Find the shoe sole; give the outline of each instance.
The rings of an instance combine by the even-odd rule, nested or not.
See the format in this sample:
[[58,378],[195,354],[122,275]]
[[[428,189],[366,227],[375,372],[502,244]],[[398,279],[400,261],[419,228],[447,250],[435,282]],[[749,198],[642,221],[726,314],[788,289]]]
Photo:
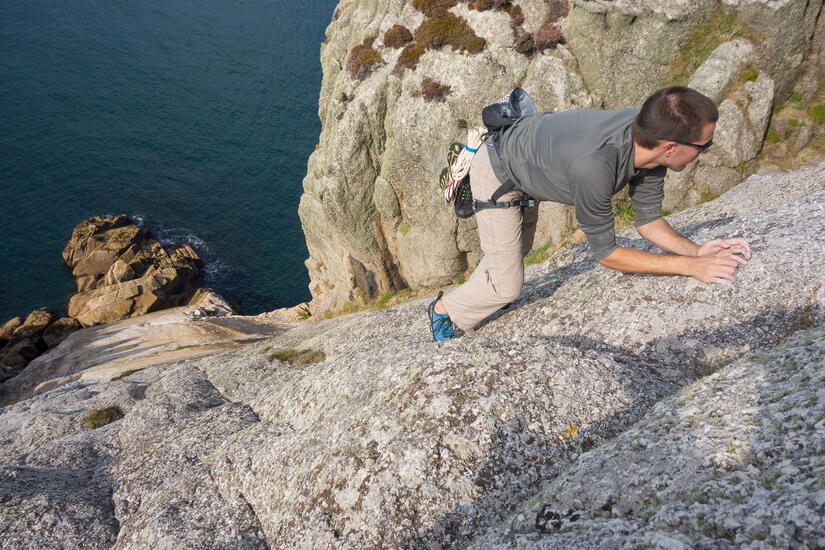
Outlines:
[[464,148],[464,144],[457,142],[453,142],[449,147],[447,155],[447,167],[442,170],[439,177],[439,184],[442,194],[446,188],[449,177],[449,172],[453,164]]

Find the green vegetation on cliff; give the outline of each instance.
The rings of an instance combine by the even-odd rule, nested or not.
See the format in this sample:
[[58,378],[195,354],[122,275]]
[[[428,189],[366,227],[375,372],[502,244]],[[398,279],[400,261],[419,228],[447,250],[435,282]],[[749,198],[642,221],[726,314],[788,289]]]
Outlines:
[[738,22],[736,10],[720,5],[689,35],[682,47],[679,54],[670,67],[666,81],[668,85],[686,85],[690,77],[718,46],[724,43],[737,38],[746,38],[755,43],[753,35]]

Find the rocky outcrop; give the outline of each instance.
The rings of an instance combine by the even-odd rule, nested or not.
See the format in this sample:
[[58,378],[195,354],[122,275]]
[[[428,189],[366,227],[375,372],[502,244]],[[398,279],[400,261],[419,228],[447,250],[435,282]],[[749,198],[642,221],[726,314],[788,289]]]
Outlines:
[[185,243],[164,248],[147,229],[138,227],[125,214],[111,218],[92,217],[76,227],[63,253],[63,258],[75,277],[77,292],[69,301],[68,314],[85,326],[108,323],[162,309],[186,304],[193,295],[202,278],[202,262],[192,247]]
[[77,379],[92,380],[108,380],[152,366],[215,353],[269,337],[283,331],[284,322],[273,321],[266,316],[258,318],[233,315],[229,305],[211,291],[198,292],[199,303],[152,313],[112,325],[94,327],[69,335],[60,334],[64,329],[66,318],[57,321],[45,332],[44,339],[62,337],[60,343],[47,352],[32,359],[24,369],[15,371],[16,376],[0,387],[0,404],[19,401]]
[[4,367],[0,373],[0,382],[12,377],[22,370],[32,360],[47,350],[55,347],[72,332],[81,327],[76,320],[66,317],[57,319],[54,313],[47,308],[41,308],[30,313],[25,320],[19,317],[14,318],[7,322],[0,331],[0,362]]
[[[313,314],[407,287],[418,289],[456,282],[474,268],[481,255],[473,219],[459,220],[442,204],[435,188],[449,142],[466,139],[465,127],[480,125],[481,108],[520,84],[543,111],[584,107],[638,107],[646,96],[669,83],[690,84],[707,91],[719,104],[721,116],[714,147],[686,172],[668,177],[665,210],[677,211],[724,192],[755,171],[774,105],[785,100],[799,77],[811,66],[819,70],[820,34],[814,34],[823,3],[757,0],[640,1],[570,0],[520,0],[505,10],[502,3],[407,2],[400,0],[381,0],[374,2],[341,2],[320,51],[324,76],[319,104],[322,131],[317,149],[310,158],[299,210],[310,256],[306,263],[310,278]],[[485,45],[480,51],[447,45],[452,38],[445,33],[441,48],[417,43],[416,33],[437,10],[447,10],[455,27],[465,24]],[[570,207],[543,204],[535,246],[574,241],[576,228]],[[408,29],[414,41],[401,48],[384,34],[398,24]],[[352,74],[353,52],[372,52],[368,69]],[[562,31],[557,44],[526,48],[551,29]],[[440,85],[438,98],[423,92],[425,80]]]
[[[731,287],[705,285],[686,277],[629,275],[607,270],[588,258],[586,245],[567,246],[546,262],[526,269],[527,284],[520,299],[474,332],[444,344],[431,343],[421,301],[376,312],[288,326],[257,345],[155,365],[129,374],[127,345],[141,337],[133,331],[121,345],[104,344],[108,354],[122,353],[122,377],[76,375],[0,411],[0,477],[23,481],[1,485],[0,530],[9,549],[43,545],[140,548],[177,544],[199,548],[301,548],[463,547],[479,536],[480,548],[499,545],[516,536],[520,545],[543,544],[535,532],[523,536],[538,501],[578,507],[583,528],[563,524],[558,540],[571,547],[635,545],[644,536],[674,547],[686,538],[712,548],[769,541],[776,546],[812,545],[821,534],[822,398],[814,398],[823,343],[825,164],[805,171],[756,175],[721,198],[670,217],[673,225],[696,241],[735,235],[750,241],[754,256]],[[274,358],[273,349],[310,348],[326,354],[323,362],[298,367]],[[83,418],[116,406],[123,417],[97,429],[86,428]],[[629,246],[646,247],[630,229],[619,236]],[[26,481],[60,475],[61,483],[34,485]],[[612,509],[597,499],[615,485]],[[42,538],[43,524],[66,526]],[[100,326],[73,334],[61,347]],[[768,529],[754,528],[750,510]],[[82,528],[93,517],[96,530]]]
[[717,196],[731,188],[755,170],[757,156],[761,150],[770,119],[774,100],[774,81],[763,71],[756,69],[756,48],[749,40],[740,39],[719,45],[689,80],[688,85],[706,94],[719,104],[719,118],[713,140],[715,145],[681,172],[669,172],[666,177],[664,209],[669,210],[679,210],[686,204],[695,204],[705,195]]
[[194,249],[188,244],[164,246],[154,239],[149,231],[136,225],[124,214],[111,218],[92,217],[77,226],[63,252],[64,259],[75,277],[77,293],[70,299],[68,309],[69,316],[58,319],[52,311],[46,308],[35,310],[24,320],[19,317],[9,320],[0,330],[0,383],[15,376],[41,354],[56,347],[72,333],[82,327],[109,323],[163,309],[182,305],[197,306],[197,310],[217,317],[236,313],[232,305],[211,289],[200,288],[202,263]]

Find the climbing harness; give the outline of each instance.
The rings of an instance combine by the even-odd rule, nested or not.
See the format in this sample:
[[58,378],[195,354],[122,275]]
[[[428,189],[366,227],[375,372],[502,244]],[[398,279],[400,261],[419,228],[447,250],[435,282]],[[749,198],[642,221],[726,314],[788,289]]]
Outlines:
[[473,198],[470,186],[469,171],[474,156],[483,144],[489,147],[495,147],[501,132],[511,126],[522,116],[536,112],[535,106],[527,93],[517,87],[501,99],[483,109],[482,118],[486,128],[479,127],[468,130],[466,146],[454,141],[448,150],[447,167],[441,171],[439,181],[445,205],[453,203],[456,215],[460,218],[468,218],[478,211],[491,208],[503,208],[518,207],[525,208],[537,206],[538,201],[529,197],[519,200],[497,202],[500,197],[515,188],[514,183],[508,179],[495,191],[489,201],[483,201]]

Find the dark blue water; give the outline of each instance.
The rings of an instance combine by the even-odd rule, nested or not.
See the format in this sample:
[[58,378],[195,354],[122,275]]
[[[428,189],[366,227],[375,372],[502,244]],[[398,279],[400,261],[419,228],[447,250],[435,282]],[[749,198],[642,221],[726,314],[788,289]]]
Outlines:
[[317,112],[321,75],[319,47],[338,0],[196,0],[85,0],[79,3],[54,0],[3,0],[0,10],[0,322],[44,305],[63,312],[74,287],[60,254],[74,226],[90,216],[125,213],[140,220],[163,239],[191,241],[207,263],[207,282],[250,314],[290,305],[309,298],[304,262],[307,252],[297,212],[307,160],[321,132]]

